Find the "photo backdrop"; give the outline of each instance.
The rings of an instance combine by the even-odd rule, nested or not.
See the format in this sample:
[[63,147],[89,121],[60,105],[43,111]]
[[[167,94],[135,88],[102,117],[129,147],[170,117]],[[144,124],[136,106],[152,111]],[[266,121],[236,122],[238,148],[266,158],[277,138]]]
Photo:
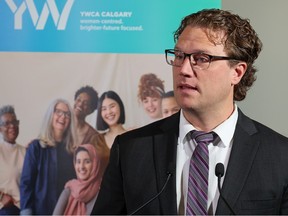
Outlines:
[[[100,96],[104,91],[113,90],[119,94],[124,103],[126,114],[126,122],[124,126],[128,129],[138,127],[150,122],[137,98],[139,80],[142,75],[148,73],[154,73],[164,81],[165,91],[172,90],[172,68],[165,63],[164,49],[174,48],[173,34],[184,16],[204,8],[221,8],[221,0],[164,0],[158,1],[140,0],[136,2],[131,0],[118,1],[114,0],[15,0],[1,0],[0,5],[0,71],[1,75],[0,84],[0,106],[8,104],[14,105],[20,124],[20,133],[17,141],[21,144],[25,145],[33,139],[37,137],[44,114],[50,102],[55,98],[61,97],[69,100],[72,106],[75,92],[82,86],[89,85],[95,88]],[[96,112],[87,117],[87,121],[94,127],[96,123]]]

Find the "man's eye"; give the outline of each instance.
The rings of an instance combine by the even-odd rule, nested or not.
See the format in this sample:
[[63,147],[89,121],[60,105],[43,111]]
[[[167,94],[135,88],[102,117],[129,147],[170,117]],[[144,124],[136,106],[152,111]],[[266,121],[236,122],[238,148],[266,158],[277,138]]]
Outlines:
[[195,55],[194,58],[195,61],[201,63],[206,63],[210,61],[210,60],[209,56],[205,55]]
[[184,55],[181,53],[175,53],[175,58],[182,59],[184,58]]

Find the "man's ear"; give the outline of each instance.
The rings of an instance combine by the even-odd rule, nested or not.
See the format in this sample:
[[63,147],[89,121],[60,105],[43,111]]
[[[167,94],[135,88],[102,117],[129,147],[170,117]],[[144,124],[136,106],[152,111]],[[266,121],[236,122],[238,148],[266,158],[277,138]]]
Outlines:
[[247,63],[243,62],[241,62],[237,63],[235,66],[231,67],[233,68],[233,72],[231,80],[231,84],[234,85],[238,84],[244,75],[247,69]]

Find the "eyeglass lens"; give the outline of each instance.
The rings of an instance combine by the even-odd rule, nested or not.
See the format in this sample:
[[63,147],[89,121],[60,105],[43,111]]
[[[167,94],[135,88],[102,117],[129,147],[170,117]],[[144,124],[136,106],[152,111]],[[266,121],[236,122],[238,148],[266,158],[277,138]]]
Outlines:
[[12,126],[19,126],[20,121],[18,120],[12,120],[14,121],[10,121],[2,122],[0,125],[1,126],[7,127]]
[[181,67],[183,64],[187,56],[188,57],[192,66],[200,69],[206,69],[209,67],[211,60],[210,56],[204,53],[200,53],[188,54],[178,51],[169,51],[167,52],[166,53],[166,59],[167,63],[174,66]]
[[72,117],[71,116],[70,112],[66,112],[62,110],[58,109],[55,109],[55,114],[60,117],[64,115],[64,117],[68,118]]

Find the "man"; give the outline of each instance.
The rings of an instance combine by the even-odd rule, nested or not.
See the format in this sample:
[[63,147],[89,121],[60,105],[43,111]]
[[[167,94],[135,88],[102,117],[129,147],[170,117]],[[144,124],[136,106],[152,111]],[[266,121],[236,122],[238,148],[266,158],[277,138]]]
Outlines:
[[[243,100],[255,80],[256,69],[253,65],[261,50],[262,44],[257,35],[247,20],[223,10],[209,9],[192,14],[184,18],[174,36],[176,43],[174,49],[165,50],[167,63],[173,66],[174,95],[182,111],[169,117],[139,129],[128,132],[116,138],[111,151],[110,161],[102,182],[101,189],[92,214],[197,214],[218,214],[222,215],[237,214],[288,214],[288,171],[286,167],[288,163],[288,139],[265,126],[245,116],[234,102]],[[223,163],[226,169],[220,199],[215,172],[215,167],[217,163]],[[193,137],[195,133],[201,133],[207,140],[198,140],[199,136]],[[214,138],[208,140],[208,135]],[[203,147],[203,152],[197,150]],[[159,196],[153,200],[152,196]],[[201,159],[199,163],[195,158]]]

